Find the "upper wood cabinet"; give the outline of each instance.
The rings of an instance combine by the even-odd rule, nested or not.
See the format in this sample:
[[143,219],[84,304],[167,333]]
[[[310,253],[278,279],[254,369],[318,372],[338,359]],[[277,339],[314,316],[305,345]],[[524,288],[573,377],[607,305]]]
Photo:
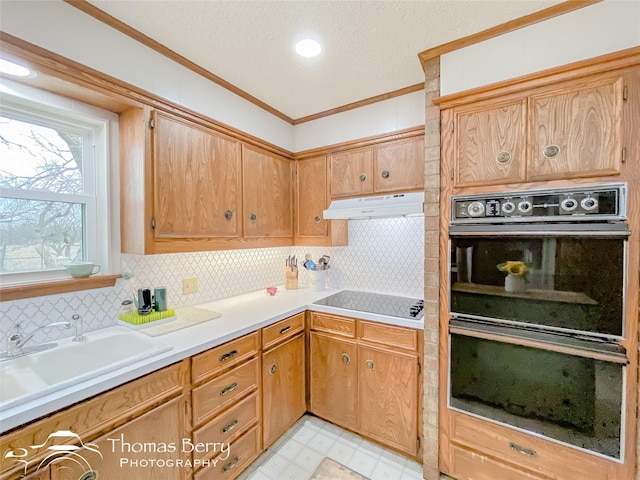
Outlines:
[[410,138],[381,144],[374,146],[374,192],[381,193],[409,190],[422,190],[424,186],[424,165],[425,161],[424,144],[424,136]]
[[623,121],[631,121],[625,111],[630,108],[627,98],[634,83],[634,76],[631,70],[616,70],[551,84],[539,82],[524,92],[506,89],[503,95],[494,96],[486,100],[475,101],[477,94],[466,101],[460,98],[450,109],[445,101],[442,106],[442,144],[443,156],[451,160],[451,177],[456,187],[620,175],[625,153]]
[[[523,180],[525,173],[525,100],[519,100],[497,106],[495,102],[456,109],[453,124],[455,128],[456,164],[454,168],[456,175],[456,182],[458,186],[488,183],[507,183]],[[446,125],[452,122],[442,122]]]
[[251,238],[260,237],[293,237],[293,161],[262,149],[244,144],[242,150],[243,182],[243,196],[244,208],[243,221],[245,237]]
[[412,137],[384,142],[370,146],[332,154],[330,158],[330,181],[332,198],[354,197],[382,193],[416,190],[424,189],[424,135]]
[[621,136],[621,125],[625,80],[624,74],[606,74],[578,83],[572,82],[561,85],[558,89],[548,93],[533,94],[529,98],[529,125],[530,141],[528,177],[532,180],[539,180],[619,174],[622,155]]
[[336,220],[328,221],[323,218],[323,212],[330,204],[328,174],[328,162],[326,156],[318,156],[297,161],[296,188],[295,245],[328,246],[341,246],[347,244],[348,236],[347,232],[348,222],[344,220]]
[[123,253],[152,254],[244,248],[286,246],[293,245],[293,184],[294,162],[290,159],[244,142],[197,121],[144,107],[130,109],[120,114],[121,246]]
[[240,215],[241,197],[241,177],[240,142],[201,126],[157,112],[153,112],[152,147],[154,187],[154,215],[155,223],[154,236],[158,238],[239,237],[241,233]]

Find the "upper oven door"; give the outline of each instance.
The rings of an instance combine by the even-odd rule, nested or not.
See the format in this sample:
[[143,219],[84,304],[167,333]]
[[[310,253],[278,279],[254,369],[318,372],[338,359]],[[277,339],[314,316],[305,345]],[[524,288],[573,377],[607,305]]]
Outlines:
[[539,328],[618,338],[624,336],[624,296],[626,281],[627,240],[629,233],[625,224],[585,224],[577,225],[548,223],[532,225],[452,225],[450,231],[450,312],[453,317],[464,317],[534,326]]

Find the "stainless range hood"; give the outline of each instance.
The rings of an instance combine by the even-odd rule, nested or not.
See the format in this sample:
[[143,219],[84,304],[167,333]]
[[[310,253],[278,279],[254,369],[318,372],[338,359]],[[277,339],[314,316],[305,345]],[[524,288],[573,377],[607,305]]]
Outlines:
[[424,213],[423,207],[424,201],[424,192],[412,192],[403,194],[393,194],[381,196],[367,197],[332,201],[328,209],[323,212],[324,219],[359,219],[382,218],[400,217],[409,216],[422,216]]

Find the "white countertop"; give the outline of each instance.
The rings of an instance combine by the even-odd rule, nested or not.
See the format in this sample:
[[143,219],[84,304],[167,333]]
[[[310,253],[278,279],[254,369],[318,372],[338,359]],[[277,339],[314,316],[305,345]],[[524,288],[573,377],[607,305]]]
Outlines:
[[[0,412],[0,432],[6,431],[103,392],[201,352],[229,341],[303,311],[310,310],[336,314],[418,329],[422,329],[424,324],[423,320],[410,320],[388,316],[342,309],[313,304],[313,302],[339,291],[334,289],[327,289],[323,291],[312,291],[307,288],[287,290],[280,286],[276,295],[272,297],[264,290],[257,291],[204,304],[197,306],[221,313],[221,317],[154,338],[161,342],[172,346],[171,350],[52,393],[16,406]],[[92,331],[85,334],[90,337]]]

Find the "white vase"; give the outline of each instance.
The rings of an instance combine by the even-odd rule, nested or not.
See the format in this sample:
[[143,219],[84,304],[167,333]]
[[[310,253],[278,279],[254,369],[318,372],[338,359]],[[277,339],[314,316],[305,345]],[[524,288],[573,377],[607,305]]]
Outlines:
[[505,292],[521,292],[526,289],[525,282],[525,278],[526,277],[512,274],[508,274],[505,278]]

